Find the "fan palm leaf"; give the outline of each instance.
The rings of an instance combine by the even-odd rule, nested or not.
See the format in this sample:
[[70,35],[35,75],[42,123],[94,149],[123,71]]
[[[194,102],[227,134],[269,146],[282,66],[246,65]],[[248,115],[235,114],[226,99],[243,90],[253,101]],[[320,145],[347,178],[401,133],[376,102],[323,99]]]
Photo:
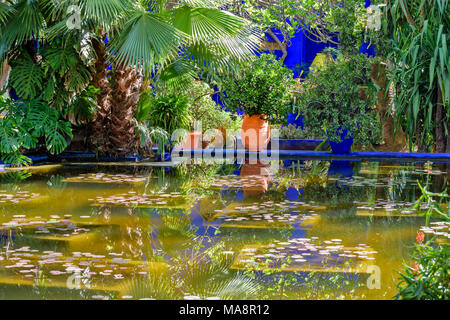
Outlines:
[[113,38],[110,43],[110,49],[116,55],[114,59],[120,64],[124,64],[143,68],[145,74],[150,74],[155,68],[155,63],[165,63],[177,54],[178,48],[187,38],[185,34],[164,21],[158,14],[146,11],[144,8],[137,10],[124,26],[117,37]]
[[9,16],[15,13],[15,9],[11,6],[5,3],[1,2],[0,3],[0,23],[4,23],[8,18]]
[[27,0],[29,1],[22,0],[14,4],[11,9],[6,12],[14,12],[14,14],[7,14],[0,22],[0,34],[1,32],[0,41],[1,44],[0,49],[0,58],[5,55],[13,45],[23,43],[26,41],[36,39],[43,35],[46,25],[46,21],[39,5],[39,0]]

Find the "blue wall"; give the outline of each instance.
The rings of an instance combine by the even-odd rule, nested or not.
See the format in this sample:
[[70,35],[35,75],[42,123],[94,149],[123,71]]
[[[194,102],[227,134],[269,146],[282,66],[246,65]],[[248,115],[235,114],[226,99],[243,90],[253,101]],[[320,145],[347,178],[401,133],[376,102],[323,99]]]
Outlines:
[[[290,44],[287,48],[287,56],[284,61],[285,65],[294,72],[294,77],[299,78],[302,71],[303,71],[302,79],[308,73],[309,68],[317,54],[327,47],[336,47],[336,45],[331,43],[318,43],[307,38],[304,34],[302,30],[298,30],[292,39]],[[370,56],[375,56],[375,46],[369,46],[369,43],[363,43],[359,49],[359,52],[367,54]],[[292,113],[288,115],[288,124],[294,124],[303,128],[302,116],[296,119],[297,115]],[[221,106],[225,107],[218,94],[217,94],[212,97],[214,101]],[[283,37],[280,31],[276,29],[272,29],[272,32],[283,42]],[[282,57],[282,50],[277,50],[273,52],[278,58]],[[276,42],[267,33],[266,36],[269,42]],[[365,7],[367,8],[371,4],[370,0],[365,0]],[[263,51],[256,54],[259,55],[262,53],[271,53],[268,51]],[[337,42],[337,37],[333,37],[333,41]]]

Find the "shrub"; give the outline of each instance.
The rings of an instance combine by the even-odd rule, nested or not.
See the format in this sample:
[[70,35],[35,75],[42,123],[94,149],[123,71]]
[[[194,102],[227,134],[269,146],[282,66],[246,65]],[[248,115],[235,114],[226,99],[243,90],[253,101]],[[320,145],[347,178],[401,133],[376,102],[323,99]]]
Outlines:
[[308,124],[313,134],[319,136],[324,135],[324,131],[328,131],[331,141],[341,142],[340,133],[344,130],[348,130],[349,134],[354,138],[354,142],[363,146],[380,143],[381,139],[381,127],[375,107],[376,97],[376,89],[370,78],[371,60],[361,54],[345,57],[339,54],[336,58],[324,66],[309,74],[308,78],[303,84],[300,92],[297,96],[294,108],[304,117],[304,122]]
[[211,95],[215,92],[207,84],[201,81],[194,81],[188,90],[189,104],[189,109],[191,113],[193,121],[201,121],[202,125],[202,131],[204,132],[210,129],[221,129],[219,128],[236,130],[241,128],[242,118],[229,112],[223,110],[212,100]]
[[292,71],[286,67],[272,55],[262,54],[260,57],[247,64],[242,70],[240,76],[236,79],[228,78],[224,80],[223,87],[225,92],[224,97],[224,101],[229,110],[235,112],[243,109],[248,116],[258,115],[264,115],[270,123],[285,123],[287,115],[290,111],[292,98],[291,91],[295,87],[295,82]]
[[412,266],[405,266],[404,272],[400,274],[400,280],[398,284],[398,290],[397,299],[408,300],[433,300],[450,299],[450,250],[448,245],[441,245],[431,242],[416,245],[413,255],[413,261]]
[[140,121],[146,119],[150,127],[158,127],[165,130],[170,134],[174,132],[177,129],[184,129],[189,130],[191,127],[191,122],[192,118],[189,109],[189,99],[184,95],[172,93],[168,93],[153,96],[149,91],[143,95],[138,104],[137,116]]
[[14,166],[20,166],[29,164],[32,160],[22,154],[21,150],[32,149],[36,147],[40,139],[44,141],[47,149],[52,154],[57,154],[62,152],[67,146],[67,138],[72,138],[72,132],[70,122],[62,120],[60,112],[52,108],[47,104],[39,100],[35,101],[17,102],[5,97],[0,97],[0,114],[5,114],[4,118],[0,118],[0,151],[3,161]]
[[282,126],[279,130],[280,130],[279,137],[281,139],[308,139],[323,138],[324,135],[320,136],[315,136],[307,126],[303,129],[292,124],[290,124],[286,126]]
[[[432,216],[438,217],[442,220],[437,228],[427,228],[430,232],[436,235],[426,243],[424,231],[419,232],[416,238],[417,243],[415,246],[412,256],[413,263],[410,265],[405,265],[404,271],[400,273],[400,280],[397,284],[398,292],[395,298],[405,300],[446,300],[450,298],[450,251],[448,242],[446,240],[449,236],[448,226],[450,225],[450,219],[449,215],[445,213],[443,202],[450,198],[446,190],[439,194],[430,192],[419,184],[422,194],[415,206],[416,207],[426,201],[429,208],[426,214],[426,226]],[[436,240],[439,234],[444,243],[438,243]],[[438,203],[433,197],[439,199]]]

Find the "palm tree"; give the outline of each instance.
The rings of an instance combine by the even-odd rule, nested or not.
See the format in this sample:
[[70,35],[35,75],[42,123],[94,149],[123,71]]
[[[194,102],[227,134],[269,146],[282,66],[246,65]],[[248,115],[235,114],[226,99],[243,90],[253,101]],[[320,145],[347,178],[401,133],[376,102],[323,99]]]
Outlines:
[[[89,81],[80,84],[78,88],[83,89],[90,83],[100,91],[97,97],[98,110],[90,126],[89,144],[99,153],[117,155],[132,155],[137,153],[137,141],[133,119],[140,93],[156,80],[180,84],[187,77],[195,77],[195,71],[204,70],[223,73],[232,71],[242,61],[251,59],[259,41],[245,19],[240,18],[220,9],[219,5],[212,0],[157,1],[130,0],[12,0],[0,5],[0,66],[6,58],[10,61],[21,51],[28,52],[34,64],[39,61],[39,45],[36,51],[36,43],[42,46],[62,41],[69,48],[76,47],[79,59],[90,71]],[[75,75],[80,67],[80,63],[70,69]]]

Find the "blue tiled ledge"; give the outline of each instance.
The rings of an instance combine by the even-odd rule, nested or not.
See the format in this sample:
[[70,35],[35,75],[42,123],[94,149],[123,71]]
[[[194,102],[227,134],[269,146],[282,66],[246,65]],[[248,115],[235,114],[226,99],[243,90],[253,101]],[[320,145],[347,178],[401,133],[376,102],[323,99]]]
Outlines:
[[[98,157],[97,159],[95,153],[84,152],[74,151],[68,151],[61,154],[52,156],[51,157],[45,156],[33,156],[27,155],[32,161],[32,165],[40,164],[43,162],[47,162],[52,163],[57,162],[61,160],[80,161],[86,160],[98,162],[133,162],[141,160],[142,156],[115,157]],[[8,164],[4,164],[4,162],[0,161],[0,169],[10,166]]]
[[424,161],[450,162],[450,153],[412,153],[390,152],[354,152],[347,154],[336,154],[326,151],[285,150],[273,151],[267,151],[267,153],[251,152],[241,149],[237,150],[227,149],[174,149],[174,152],[181,157],[188,155],[195,158],[200,157],[230,156],[239,157],[257,157],[263,159],[273,157],[277,157],[281,159],[316,160],[338,160],[357,161],[361,160],[378,161],[387,161],[400,160],[405,162]]
[[92,159],[99,162],[121,162],[132,161],[130,162],[137,161],[143,158],[141,157],[143,156],[138,156],[116,157],[102,157],[104,156],[96,157],[96,153],[86,152],[73,151],[69,151],[63,153],[59,155],[54,156],[54,158],[58,159],[75,160],[80,160],[87,159],[92,160]]
[[[424,162],[428,161],[435,162],[450,163],[450,153],[411,153],[389,152],[355,152],[348,154],[335,154],[325,151],[287,150],[271,151],[261,153],[257,152],[249,152],[243,149],[175,149],[172,151],[180,157],[199,158],[203,157],[208,158],[219,156],[224,158],[227,156],[237,158],[254,158],[267,159],[274,158],[294,160],[324,160],[367,161],[398,162]],[[135,162],[142,160],[142,156],[118,157],[98,157],[93,153],[71,151],[50,158],[46,156],[29,156],[32,160],[34,165],[46,162],[58,162],[58,160],[80,161],[87,160],[91,162]],[[9,166],[0,161],[0,171]],[[157,147],[152,150],[157,153]]]
[[[322,140],[302,139],[273,139],[272,141],[271,139],[267,148],[270,149],[273,142],[278,143],[278,150],[314,150],[324,141]],[[236,139],[236,144],[239,148],[243,148],[242,142],[239,136]],[[324,147],[328,146],[327,142]]]

